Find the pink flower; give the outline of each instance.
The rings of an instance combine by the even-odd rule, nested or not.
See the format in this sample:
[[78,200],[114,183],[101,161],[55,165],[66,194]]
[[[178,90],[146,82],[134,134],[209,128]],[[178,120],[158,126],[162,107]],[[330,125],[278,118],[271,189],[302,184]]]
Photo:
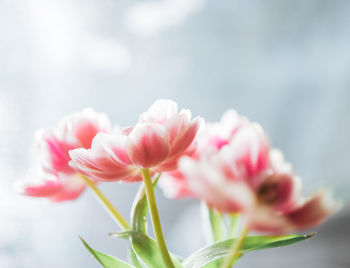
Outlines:
[[136,126],[123,129],[118,129],[112,133],[108,134],[100,134],[96,136],[92,143],[91,149],[77,149],[70,152],[72,160],[70,165],[81,173],[98,180],[107,181],[121,180],[129,182],[138,181],[142,179],[139,170],[141,168],[150,168],[152,173],[166,170],[170,171],[175,169],[179,158],[186,153],[192,145],[202,121],[199,117],[191,120],[191,114],[189,110],[182,110],[178,113],[177,104],[170,100],[158,100],[151,106],[147,112],[142,114]]
[[[259,174],[261,170],[265,170],[267,163],[267,157],[268,143],[261,128],[256,124],[252,123],[245,117],[240,116],[235,110],[228,110],[222,117],[220,122],[208,123],[205,128],[202,129],[196,140],[197,144],[193,147],[193,151],[186,155],[196,159],[209,152],[218,152],[230,145],[237,153],[235,156],[237,160],[246,163],[244,172],[248,174],[240,174],[240,176],[244,176],[248,175],[252,177]],[[160,184],[166,196],[170,198],[182,198],[191,197],[192,195],[187,182],[180,170],[175,172],[167,172],[163,174]],[[247,152],[246,148],[248,145],[245,139],[246,135],[251,136],[253,142],[262,146],[255,147],[260,149],[260,151],[253,151],[246,153]],[[254,161],[249,161],[251,157]]]
[[70,160],[69,151],[76,148],[90,148],[92,140],[98,132],[106,132],[110,131],[110,123],[106,115],[101,113],[96,113],[91,109],[86,109],[79,113],[75,113],[62,119],[57,128],[42,130],[37,133],[37,143],[39,158],[38,166],[30,176],[30,181],[23,181],[18,184],[22,193],[30,196],[41,197],[46,197],[55,202],[75,199],[80,195],[85,188],[84,182],[77,176],[77,172],[72,168],[68,164]]
[[[226,213],[241,213],[247,225],[253,230],[274,233],[283,233],[315,226],[321,223],[339,208],[339,204],[329,197],[325,190],[321,190],[306,198],[302,196],[301,180],[292,173],[291,165],[285,162],[282,154],[279,150],[271,149],[261,127],[244,119],[238,128],[229,127],[235,131],[227,131],[228,135],[213,135],[214,139],[209,136],[200,137],[197,143],[212,141],[213,147],[202,147],[200,154],[193,157],[183,157],[179,163],[179,173],[172,177],[179,192],[172,195],[176,197],[178,193],[186,193],[191,192],[194,197],[205,201],[208,205]],[[212,129],[208,129],[206,133],[216,133]]]

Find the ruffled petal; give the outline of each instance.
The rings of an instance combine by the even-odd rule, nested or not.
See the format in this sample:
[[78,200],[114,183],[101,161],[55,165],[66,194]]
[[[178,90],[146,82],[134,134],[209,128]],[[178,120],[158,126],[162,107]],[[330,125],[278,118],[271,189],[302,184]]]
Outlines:
[[186,157],[179,160],[179,170],[183,173],[186,180],[191,191],[197,198],[205,201],[208,205],[217,209],[220,211],[228,213],[238,213],[244,211],[250,210],[254,207],[255,199],[252,191],[244,183],[238,182],[228,181],[224,174],[217,167],[216,162],[215,164],[216,159],[211,159],[208,161],[199,161]]
[[177,105],[174,101],[170,100],[158,99],[160,100],[155,101],[148,110],[148,111],[140,115],[140,117],[139,121],[143,123],[151,123],[149,122],[156,123],[162,125],[166,120],[170,118],[174,115],[177,114],[178,109]]
[[224,114],[221,118],[220,122],[208,123],[201,133],[198,138],[199,151],[204,151],[211,147],[219,151],[226,145],[227,145],[231,142],[235,135],[241,128],[250,124],[249,120],[245,117],[241,116],[234,110],[230,109],[224,113]]
[[257,206],[254,210],[249,213],[245,213],[243,216],[246,223],[248,227],[252,230],[259,232],[267,233],[273,235],[277,235],[281,234],[288,233],[294,230],[294,226],[285,216],[285,215],[278,212],[272,208],[267,206]]
[[299,205],[302,191],[301,182],[300,178],[292,175],[286,174],[279,174],[277,173],[270,176],[267,176],[264,181],[256,191],[257,199],[261,205],[271,206],[276,210],[284,213],[292,210]]
[[112,181],[119,180],[128,182],[142,180],[135,166],[130,165],[130,160],[125,150],[125,136],[118,134],[112,134],[100,133],[94,138],[91,149],[85,149],[81,148],[70,151],[71,160],[70,166],[80,173],[94,179],[104,181]]
[[60,182],[48,180],[49,181],[45,181],[41,183],[43,184],[33,184],[29,183],[22,186],[21,185],[22,189],[21,192],[26,195],[36,197],[50,197],[56,194],[62,190],[62,186]]
[[266,173],[269,166],[269,145],[262,129],[258,124],[252,124],[239,130],[229,145],[222,150],[222,154],[224,154],[228,166],[232,166],[232,174],[235,174],[235,178],[241,180],[247,180],[254,188],[260,185],[263,173]]
[[62,174],[59,179],[61,183],[62,187],[61,191],[58,192],[50,197],[51,201],[56,202],[68,201],[73,200],[79,197],[81,194],[86,188],[85,182],[76,174],[69,176]]
[[60,121],[59,126],[56,130],[56,134],[58,138],[65,140],[69,140],[77,142],[77,147],[82,147],[87,149],[91,147],[91,143],[96,134],[100,132],[111,132],[111,125],[109,120],[106,114],[102,113],[98,113],[94,112],[91,108],[87,108],[82,111],[77,113],[74,113],[64,118]]
[[58,202],[76,199],[86,187],[84,182],[75,175],[68,176],[65,174],[59,174],[55,175],[47,173],[44,171],[38,171],[35,176],[33,173],[34,177],[29,180],[22,181],[16,184],[16,190],[25,195],[36,197],[42,197],[49,198],[51,201]]
[[38,131],[36,135],[38,148],[41,162],[43,169],[50,173],[55,174],[62,172],[69,174],[75,172],[69,167],[68,163],[70,160],[69,154],[69,150],[74,149],[75,145],[66,141],[58,139],[51,130],[41,130],[43,131]]
[[153,123],[140,123],[131,131],[127,138],[126,143],[128,154],[130,158],[134,164],[141,168],[150,168],[155,166],[161,163],[169,156],[170,152],[169,138],[165,132],[163,127],[157,124]]
[[171,152],[170,157],[174,157],[184,152],[192,143],[197,134],[199,128],[203,121],[200,117],[195,118],[192,122],[186,113],[181,113],[174,116],[165,123],[164,126],[169,135],[170,139]]
[[292,222],[296,229],[304,229],[314,227],[324,222],[329,216],[337,211],[341,207],[341,203],[335,201],[328,192],[324,189],[320,189],[310,196],[303,204],[293,211],[286,215],[287,219]]
[[276,210],[272,207],[264,206],[258,206],[254,212],[248,215],[248,224],[251,229],[262,232],[277,235],[315,227],[323,223],[329,216],[337,211],[341,207],[340,203],[333,200],[324,188],[315,193],[306,200],[299,207],[288,213],[281,213],[281,211]]

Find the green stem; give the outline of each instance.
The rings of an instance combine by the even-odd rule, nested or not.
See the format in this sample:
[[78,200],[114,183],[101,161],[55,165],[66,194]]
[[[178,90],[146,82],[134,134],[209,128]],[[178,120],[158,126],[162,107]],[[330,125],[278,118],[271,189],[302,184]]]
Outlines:
[[128,223],[109,201],[99,189],[94,182],[87,177],[81,174],[79,174],[80,178],[85,182],[87,186],[89,186],[91,190],[92,190],[103,205],[105,208],[111,215],[120,227],[124,230],[129,230],[130,228],[129,224]]
[[223,268],[231,268],[236,258],[240,256],[240,250],[245,239],[249,231],[249,228],[245,227],[242,231],[240,235],[236,240],[231,249],[231,253],[227,258],[222,267]]
[[141,169],[141,171],[143,179],[145,186],[146,194],[152,220],[154,232],[159,246],[161,255],[165,264],[167,268],[174,268],[174,264],[173,264],[169,253],[167,248],[162,230],[157,206],[155,198],[151,176],[149,169]]
[[237,214],[232,214],[230,217],[230,230],[229,237],[235,238],[237,235],[237,233],[239,225],[240,217],[239,213],[235,213]]

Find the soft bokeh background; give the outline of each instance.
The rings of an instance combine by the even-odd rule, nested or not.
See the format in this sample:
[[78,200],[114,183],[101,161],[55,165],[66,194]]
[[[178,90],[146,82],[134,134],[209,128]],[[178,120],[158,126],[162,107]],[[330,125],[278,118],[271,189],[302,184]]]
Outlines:
[[[96,248],[125,259],[127,242],[109,238],[106,233],[119,230],[88,191],[76,202],[53,205],[46,200],[26,198],[15,194],[12,188],[13,183],[24,176],[32,160],[34,131],[39,128],[54,126],[61,117],[87,106],[107,113],[113,122],[128,125],[135,123],[139,114],[158,98],[172,98],[182,107],[190,108],[194,115],[201,115],[210,121],[217,120],[225,110],[232,107],[263,125],[273,144],[283,150],[299,175],[304,178],[306,192],[322,185],[330,187],[338,198],[346,202],[343,210],[321,227],[316,237],[296,246],[264,251],[248,255],[240,261],[238,267],[350,267],[350,210],[348,205],[350,180],[350,1],[303,0],[233,1],[186,0],[91,0],[87,1],[79,0],[0,0],[0,268],[24,268],[99,267],[90,257],[77,238],[79,234]],[[200,227],[198,204],[191,200],[178,201],[166,200],[159,190],[157,196],[169,249],[184,256],[205,244]],[[116,183],[101,187],[126,217],[138,185],[125,185]]]

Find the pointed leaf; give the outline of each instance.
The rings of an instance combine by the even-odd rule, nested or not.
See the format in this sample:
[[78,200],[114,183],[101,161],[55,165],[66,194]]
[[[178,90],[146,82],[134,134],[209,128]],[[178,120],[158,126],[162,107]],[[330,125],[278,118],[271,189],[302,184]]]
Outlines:
[[[127,231],[122,233],[110,234],[114,236],[121,238],[131,238],[132,247],[135,251],[138,256],[149,268],[160,267],[166,267],[163,262],[157,242],[150,237],[142,233],[133,231]],[[182,268],[181,264],[172,254],[171,256],[173,263],[176,268]]]
[[[235,239],[230,239],[221,241],[199,250],[190,256],[182,263],[184,268],[198,268],[203,267],[208,264],[212,262],[222,258],[230,254],[230,250],[233,243],[234,243]],[[251,236],[246,238],[242,246],[241,253],[245,253],[250,251],[277,247],[284,246],[299,242],[309,238],[315,234],[311,234],[309,235],[295,235],[273,236]]]
[[136,268],[147,268],[147,266],[143,264],[142,264],[137,255],[132,247],[131,247],[129,251],[130,260],[133,264],[135,267]]
[[144,186],[145,185],[141,184],[135,198],[131,211],[131,219],[132,229],[136,231],[141,232],[146,234],[147,232],[147,220],[146,218],[148,211],[147,199],[145,193]]
[[133,266],[129,265],[129,264],[114,257],[109,255],[107,255],[92,248],[81,238],[80,238],[82,242],[84,245],[95,258],[104,268],[133,268]]
[[[131,221],[131,226],[132,230],[146,234],[147,234],[147,223],[148,205],[147,198],[145,192],[144,184],[141,184],[134,200],[131,211],[130,215]],[[131,247],[130,252],[130,258],[133,264],[138,268],[141,268],[148,267],[146,266],[140,262],[139,257],[138,257],[136,252]],[[160,172],[156,178],[155,178],[153,182],[153,186],[155,187],[160,177],[161,173]]]

